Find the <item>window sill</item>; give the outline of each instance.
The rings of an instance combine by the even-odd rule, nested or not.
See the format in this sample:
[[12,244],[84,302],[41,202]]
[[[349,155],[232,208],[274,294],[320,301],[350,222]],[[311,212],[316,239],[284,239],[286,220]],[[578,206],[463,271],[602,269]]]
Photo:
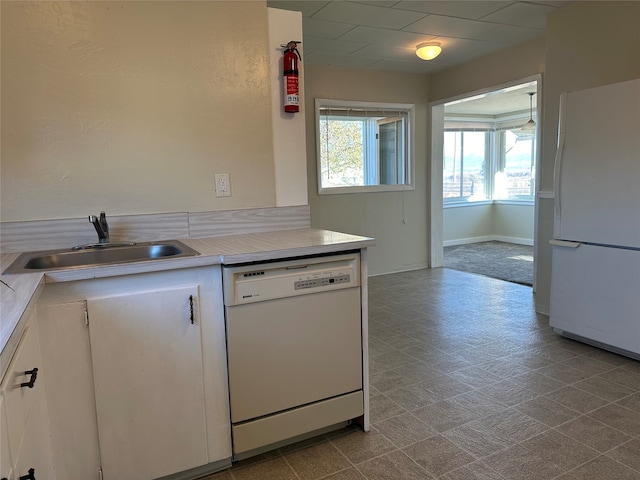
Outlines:
[[534,206],[535,205],[535,201],[533,199],[529,200],[521,199],[498,199],[493,202],[497,204],[508,205]]
[[487,205],[491,205],[495,202],[492,200],[483,200],[481,201],[456,201],[444,202],[443,205],[444,208],[450,208],[467,207]]
[[322,195],[345,194],[362,193],[389,192],[400,191],[411,191],[415,190],[415,186],[411,185],[371,185],[369,186],[337,187],[319,189],[318,194]]
[[459,201],[443,202],[443,208],[447,209],[448,208],[471,207],[475,206],[490,205],[496,204],[497,205],[509,205],[530,206],[534,206],[535,202],[531,200],[499,199],[501,200],[494,200],[472,201]]

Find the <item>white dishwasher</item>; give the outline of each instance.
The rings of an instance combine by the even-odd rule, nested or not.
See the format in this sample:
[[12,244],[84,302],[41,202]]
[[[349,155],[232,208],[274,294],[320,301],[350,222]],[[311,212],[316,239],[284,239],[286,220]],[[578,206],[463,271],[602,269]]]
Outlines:
[[242,459],[306,434],[335,426],[364,415],[360,273],[360,254],[352,253],[251,264],[223,265],[223,276],[231,416],[234,459]]

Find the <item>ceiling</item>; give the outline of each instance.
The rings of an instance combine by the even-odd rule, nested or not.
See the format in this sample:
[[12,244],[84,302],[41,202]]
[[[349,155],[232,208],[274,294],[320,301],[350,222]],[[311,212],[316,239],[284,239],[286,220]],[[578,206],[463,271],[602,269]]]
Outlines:
[[537,98],[534,96],[528,94],[537,92],[537,86],[535,81],[533,81],[493,91],[488,92],[445,104],[445,114],[452,115],[475,115],[497,117],[510,114],[529,113],[532,109],[535,113]]
[[[503,0],[442,1],[386,0],[353,1],[348,0],[268,0],[266,4],[270,7],[303,12],[302,59],[310,65],[323,65],[416,73],[432,73],[527,41],[543,35],[546,27],[546,16],[551,12],[573,2],[556,0],[515,1]],[[415,45],[428,41],[440,42],[443,50],[439,57],[430,61],[420,60],[415,54]]]
[[[546,15],[573,2],[556,0],[515,1],[503,0],[447,0],[441,1],[385,0],[354,1],[350,0],[268,0],[266,4],[270,7],[303,12],[303,36],[301,50],[305,64],[429,74],[520,44],[543,35],[546,27]],[[530,88],[525,91],[514,91],[509,94],[508,107],[505,99],[494,94],[464,106],[474,106],[474,113],[498,114],[508,110],[529,110],[529,97],[526,92],[536,90]],[[426,41],[440,42],[443,51],[436,59],[429,61],[420,60],[415,54],[415,45]]]

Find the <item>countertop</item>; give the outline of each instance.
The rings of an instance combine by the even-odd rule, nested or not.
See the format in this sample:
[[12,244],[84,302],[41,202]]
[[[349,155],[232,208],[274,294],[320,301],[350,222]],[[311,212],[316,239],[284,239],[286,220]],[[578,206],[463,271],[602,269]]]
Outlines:
[[[336,252],[373,246],[376,241],[372,238],[319,229],[308,228],[304,229],[192,239],[178,239],[183,243],[199,252],[199,256],[162,259],[124,264],[20,274],[1,275],[0,280],[6,284],[0,284],[0,350],[2,354],[0,370],[4,370],[8,361],[5,346],[9,350],[15,349],[19,335],[14,334],[17,326],[25,311],[37,301],[38,294],[45,284],[89,279],[209,265],[241,263]],[[0,254],[0,267],[4,270],[20,253]]]

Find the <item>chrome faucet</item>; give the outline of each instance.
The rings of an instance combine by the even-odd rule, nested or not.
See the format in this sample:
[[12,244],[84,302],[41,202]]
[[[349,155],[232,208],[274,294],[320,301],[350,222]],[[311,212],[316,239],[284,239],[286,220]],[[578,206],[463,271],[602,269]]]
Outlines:
[[98,235],[99,243],[109,243],[109,229],[107,221],[105,212],[104,211],[100,213],[99,218],[93,215],[88,216],[89,220],[94,226]]

